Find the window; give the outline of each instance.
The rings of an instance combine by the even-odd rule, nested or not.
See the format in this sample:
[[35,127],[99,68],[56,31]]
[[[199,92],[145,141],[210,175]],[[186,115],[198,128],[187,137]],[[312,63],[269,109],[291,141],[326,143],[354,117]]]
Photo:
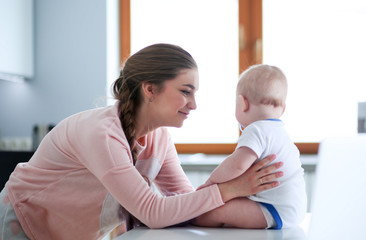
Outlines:
[[238,77],[238,9],[237,0],[174,0],[131,0],[131,54],[150,44],[159,43],[169,43],[178,45],[190,52],[197,62],[200,76],[200,87],[196,97],[198,108],[191,112],[190,116],[184,123],[183,128],[171,128],[170,131],[176,143],[235,143],[239,135],[238,126],[235,116],[235,90]]
[[[200,54],[196,51],[196,47],[209,46],[220,35],[230,35],[237,39],[229,43],[220,42],[210,48],[207,55],[216,60],[221,68],[223,63],[230,57],[218,57],[218,53],[223,53],[223,49],[234,46],[239,52],[238,57],[233,52],[233,58],[239,59],[239,67],[231,73],[223,77],[218,82],[228,81],[232,86],[224,91],[220,87],[220,93],[228,96],[219,98],[228,100],[227,103],[218,102],[205,105],[199,102],[199,107],[195,115],[186,121],[181,132],[185,132],[192,125],[206,128],[207,135],[202,134],[203,137],[212,136],[218,137],[217,130],[225,128],[224,132],[231,132],[225,136],[229,140],[207,138],[198,140],[191,137],[182,137],[181,142],[191,142],[175,144],[179,153],[193,153],[198,152],[220,154],[230,154],[235,148],[235,143],[239,134],[238,126],[234,116],[234,97],[237,78],[239,73],[246,69],[250,65],[262,62],[262,46],[268,46],[266,41],[262,44],[262,1],[252,0],[211,1],[207,0],[191,1],[162,1],[141,1],[120,0],[120,55],[123,62],[131,53],[153,42],[168,42],[180,45],[191,53],[198,63],[200,74],[200,89],[198,99],[216,100],[218,95],[204,96],[204,89],[213,92],[211,86],[205,86],[203,81],[211,78],[204,76],[219,68],[211,65],[204,71],[205,60],[201,60]],[[199,16],[198,21],[194,24],[200,26],[197,31],[178,24],[167,27],[169,23],[173,23],[172,18],[177,16],[187,22],[192,17]],[[300,139],[298,145],[301,153],[317,153],[318,143],[310,142],[305,143]],[[186,36],[193,35],[196,39],[190,40],[173,39],[174,35],[182,37],[181,32],[194,31]],[[157,38],[143,42],[138,42],[147,35],[163,35],[168,32],[167,39]],[[155,23],[168,28],[157,34],[156,26],[151,25],[152,19],[163,22]],[[203,121],[199,112],[203,109],[210,110],[207,114],[211,117]],[[139,28],[144,35],[137,40],[134,32]],[[134,12],[135,7],[149,10],[143,16],[140,11]],[[204,38],[207,32],[214,34],[207,39],[200,42],[197,41]],[[136,15],[142,21],[140,25],[132,20]],[[218,115],[231,118],[230,120],[218,120]],[[217,111],[218,108],[220,112],[212,116],[212,111]],[[173,34],[174,29],[182,30],[180,32]],[[220,111],[225,108],[232,108],[226,112]],[[152,10],[152,6],[158,6],[157,10]],[[147,34],[151,29],[155,29],[153,33]],[[194,124],[194,118],[201,122]],[[269,10],[278,15],[277,10]],[[223,13],[229,13],[228,17],[224,17]],[[265,59],[269,61],[269,55],[265,55]],[[164,16],[160,20],[156,16]],[[233,63],[231,67],[235,65],[237,68],[237,63]],[[285,7],[286,11],[290,11],[288,7]],[[232,6],[229,11],[227,6]],[[213,20],[207,20],[212,16]],[[190,5],[190,9],[185,8]]]
[[366,74],[364,70],[366,51],[366,34],[364,30],[366,21],[366,2],[357,0],[343,1],[287,0],[263,0],[263,62],[281,67],[287,76],[289,83],[289,90],[286,109],[283,119],[293,140],[297,142],[319,142],[324,138],[339,135],[353,135],[357,133],[357,112],[358,102],[366,101]]

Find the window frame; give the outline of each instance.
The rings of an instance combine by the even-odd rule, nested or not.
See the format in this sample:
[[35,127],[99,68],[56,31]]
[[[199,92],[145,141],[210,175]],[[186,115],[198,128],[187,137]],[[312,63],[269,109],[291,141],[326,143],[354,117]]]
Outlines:
[[[254,0],[238,0],[239,18],[239,71],[241,72],[248,68],[250,65],[262,63],[262,1]],[[120,60],[122,63],[130,56],[131,50],[131,39],[130,0],[119,0],[119,25],[120,47]],[[198,144],[180,143],[175,145],[176,149],[179,154],[193,154],[197,153],[212,154],[230,154],[234,151],[237,144],[235,143],[200,143]],[[296,142],[295,144],[298,148],[301,154],[318,154],[319,143],[315,142]],[[237,134],[240,134],[239,129]]]

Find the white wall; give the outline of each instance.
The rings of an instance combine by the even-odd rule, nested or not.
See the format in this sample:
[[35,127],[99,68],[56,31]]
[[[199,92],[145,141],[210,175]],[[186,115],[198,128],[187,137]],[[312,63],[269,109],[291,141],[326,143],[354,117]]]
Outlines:
[[57,123],[66,117],[77,112],[93,108],[97,102],[103,105],[105,101],[98,101],[106,96],[106,40],[106,1],[98,0],[34,0],[34,52],[35,56],[34,63],[34,78],[22,83],[16,83],[0,80],[0,137],[31,136],[33,125],[41,123]]
[[33,65],[33,38],[33,0],[0,0],[0,30],[1,34],[0,41],[0,78],[3,78],[5,73],[5,79],[7,79],[6,74],[16,75],[24,77],[32,77],[34,68]]

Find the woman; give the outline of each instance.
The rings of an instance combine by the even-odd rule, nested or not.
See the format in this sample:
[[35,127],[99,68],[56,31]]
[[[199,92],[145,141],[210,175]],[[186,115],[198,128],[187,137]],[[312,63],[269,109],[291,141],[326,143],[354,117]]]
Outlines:
[[[99,239],[123,221],[131,222],[135,217],[150,228],[160,228],[186,221],[218,207],[233,198],[247,196],[277,186],[279,182],[272,182],[281,173],[269,174],[279,168],[280,164],[273,165],[260,170],[271,161],[273,157],[266,158],[243,175],[229,182],[213,185],[196,192],[181,169],[174,145],[165,126],[181,127],[189,112],[196,108],[195,93],[198,89],[198,78],[197,65],[189,53],[177,46],[165,44],[157,44],[142,49],[127,60],[113,87],[117,101],[115,105],[91,110],[76,114],[62,121],[46,136],[29,162],[20,164],[15,169],[0,196],[0,219],[1,229],[6,229],[1,234],[9,234],[31,239]],[[153,181],[163,196],[158,195],[149,186]]]

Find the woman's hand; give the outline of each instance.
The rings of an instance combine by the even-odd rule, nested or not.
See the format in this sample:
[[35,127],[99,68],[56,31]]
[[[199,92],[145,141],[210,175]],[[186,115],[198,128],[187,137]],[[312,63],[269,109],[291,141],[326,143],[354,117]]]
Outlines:
[[278,186],[279,182],[274,180],[284,175],[282,171],[274,172],[278,169],[283,166],[282,162],[275,163],[268,166],[267,165],[277,157],[274,155],[270,155],[254,164],[246,171],[240,176],[234,179],[227,182],[218,184],[223,201],[226,202],[234,198],[239,197],[243,197],[255,194]]

